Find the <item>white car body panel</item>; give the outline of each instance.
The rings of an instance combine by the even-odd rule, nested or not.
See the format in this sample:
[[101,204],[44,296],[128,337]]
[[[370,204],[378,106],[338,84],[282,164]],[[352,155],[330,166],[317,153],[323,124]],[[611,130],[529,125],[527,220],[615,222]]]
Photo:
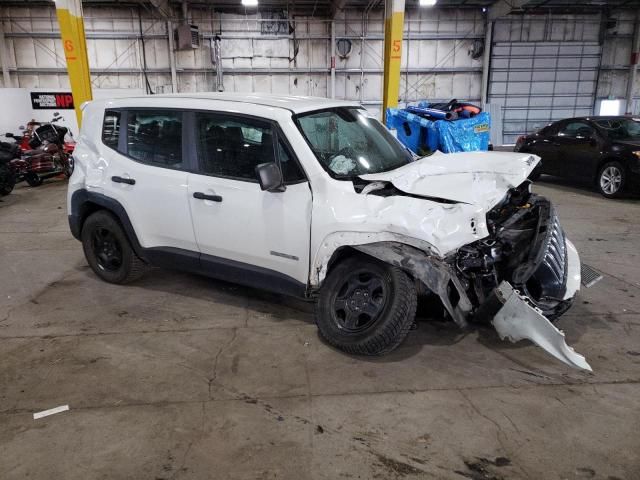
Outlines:
[[[193,174],[189,174],[189,201],[197,243],[201,253],[248,264],[280,272],[304,284],[307,282],[309,265],[309,235],[311,220],[311,192],[307,182],[288,186],[285,192],[263,192],[257,183]],[[193,192],[202,192],[208,195],[218,195],[222,197],[222,202],[194,199]]]
[[540,158],[530,154],[503,152],[466,152],[447,154],[437,152],[432,155],[389,172],[360,176],[366,180],[382,180],[389,181],[397,188],[403,192],[420,195],[426,195],[476,205],[487,210],[494,206],[503,197],[507,190],[522,183],[537,164]]

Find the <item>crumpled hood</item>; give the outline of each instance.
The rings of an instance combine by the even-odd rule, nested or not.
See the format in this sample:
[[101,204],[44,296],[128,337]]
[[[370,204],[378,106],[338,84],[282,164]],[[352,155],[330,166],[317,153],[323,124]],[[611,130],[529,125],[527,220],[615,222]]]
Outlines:
[[540,160],[537,156],[525,153],[503,152],[467,152],[447,154],[437,153],[391,171],[375,174],[360,175],[360,178],[369,181],[389,181],[398,189],[406,193],[428,197],[433,197],[480,206],[488,210],[500,201],[509,189],[520,185],[527,177]]

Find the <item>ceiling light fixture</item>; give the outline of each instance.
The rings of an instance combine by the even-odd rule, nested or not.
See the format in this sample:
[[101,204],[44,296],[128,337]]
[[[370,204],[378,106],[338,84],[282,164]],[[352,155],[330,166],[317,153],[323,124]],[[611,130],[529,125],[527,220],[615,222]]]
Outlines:
[[258,0],[241,0],[242,5],[243,5],[246,7],[254,7],[258,5]]
[[437,1],[438,0],[419,0],[419,5],[422,7],[432,7],[436,5]]

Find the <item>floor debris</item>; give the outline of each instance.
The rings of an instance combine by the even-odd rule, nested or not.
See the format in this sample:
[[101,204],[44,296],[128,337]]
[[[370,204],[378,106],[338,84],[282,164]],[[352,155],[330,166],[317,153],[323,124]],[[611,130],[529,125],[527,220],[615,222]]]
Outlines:
[[63,405],[57,407],[42,411],[34,413],[33,418],[34,420],[59,413],[70,410],[68,405]]

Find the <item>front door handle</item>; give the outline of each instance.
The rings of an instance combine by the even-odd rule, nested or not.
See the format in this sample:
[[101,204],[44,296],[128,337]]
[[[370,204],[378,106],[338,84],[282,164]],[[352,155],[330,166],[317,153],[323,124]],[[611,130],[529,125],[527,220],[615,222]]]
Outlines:
[[125,178],[118,176],[113,176],[112,175],[111,180],[116,183],[124,183],[130,185],[135,185],[136,182],[135,179],[129,178]]
[[194,192],[193,195],[194,198],[202,200],[207,200],[217,202],[222,202],[222,196],[218,195],[208,195],[201,192]]

